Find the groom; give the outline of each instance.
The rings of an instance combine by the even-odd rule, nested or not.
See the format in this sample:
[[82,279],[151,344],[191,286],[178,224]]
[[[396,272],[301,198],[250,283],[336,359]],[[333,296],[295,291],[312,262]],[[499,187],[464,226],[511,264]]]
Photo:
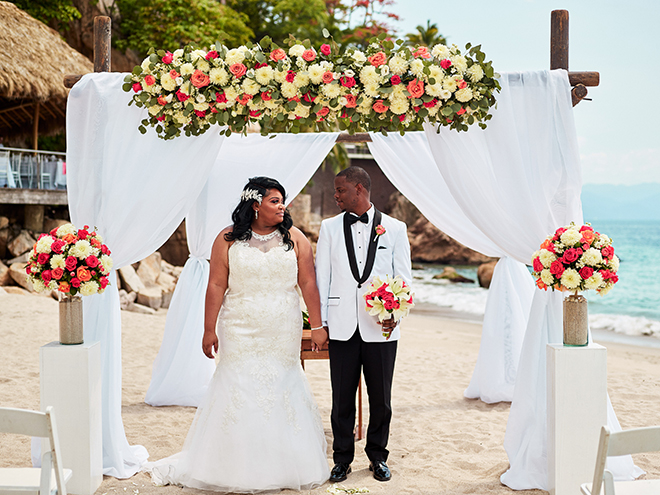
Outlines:
[[350,465],[354,457],[354,431],[356,408],[356,397],[361,371],[364,375],[369,401],[370,414],[365,451],[370,461],[369,467],[377,481],[391,480],[391,473],[386,463],[388,455],[387,446],[391,416],[391,390],[399,332],[398,323],[392,319],[379,323],[377,318],[368,314],[363,294],[367,291],[374,276],[401,276],[408,285],[411,281],[411,267],[410,250],[405,224],[376,210],[370,201],[371,180],[366,171],[359,167],[353,166],[338,173],[334,182],[336,203],[343,213],[322,222],[316,253],[317,282],[320,294],[324,328],[313,331],[312,339],[320,345],[329,337],[329,353],[333,404],[331,415],[334,465],[329,482],[342,482],[351,471]]

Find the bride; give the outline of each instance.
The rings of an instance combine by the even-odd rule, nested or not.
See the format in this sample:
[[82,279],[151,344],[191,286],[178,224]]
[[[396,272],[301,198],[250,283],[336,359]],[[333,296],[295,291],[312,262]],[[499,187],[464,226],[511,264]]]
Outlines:
[[[319,297],[315,279],[312,249],[306,237],[292,225],[291,217],[285,208],[285,190],[276,180],[264,177],[250,179],[232,216],[233,224],[218,235],[212,249],[209,281],[206,295],[203,351],[211,359],[218,354],[218,365],[190,429],[182,452],[146,466],[157,484],[174,484],[206,490],[247,493],[280,489],[311,489],[325,482],[329,475],[325,437],[319,412],[300,363],[302,324],[298,285],[308,308],[312,326],[322,328]],[[317,350],[326,338],[315,328],[313,348]]]

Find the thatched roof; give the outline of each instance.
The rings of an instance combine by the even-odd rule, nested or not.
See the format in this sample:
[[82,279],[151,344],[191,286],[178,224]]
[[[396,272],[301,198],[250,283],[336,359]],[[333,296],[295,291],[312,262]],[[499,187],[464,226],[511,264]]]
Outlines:
[[35,102],[40,101],[39,133],[42,134],[64,129],[66,102],[68,91],[63,84],[63,77],[68,74],[85,74],[93,71],[93,63],[63,41],[59,33],[24,12],[11,3],[0,1],[0,137],[6,143],[32,134]]

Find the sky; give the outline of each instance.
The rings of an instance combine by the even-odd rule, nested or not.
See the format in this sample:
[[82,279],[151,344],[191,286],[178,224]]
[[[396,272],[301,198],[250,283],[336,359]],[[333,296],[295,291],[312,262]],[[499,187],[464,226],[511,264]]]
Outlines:
[[562,2],[538,0],[472,0],[468,2],[440,0],[396,0],[388,9],[401,17],[400,21],[391,23],[400,38],[430,20],[449,41],[463,49],[466,43],[480,44],[497,72],[550,69],[550,24],[551,10],[569,10],[569,70],[600,72],[600,86],[588,88],[590,101],[582,101],[574,109],[584,183],[632,185],[651,182],[660,183],[660,96],[657,92],[660,88],[660,0],[566,0]]

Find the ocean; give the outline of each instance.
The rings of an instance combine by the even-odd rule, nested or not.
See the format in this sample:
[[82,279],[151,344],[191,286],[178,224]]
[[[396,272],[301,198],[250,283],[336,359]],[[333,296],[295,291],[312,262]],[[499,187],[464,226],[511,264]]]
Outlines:
[[[660,340],[660,231],[660,221],[619,221],[591,221],[594,229],[607,235],[612,239],[616,255],[620,258],[619,281],[607,295],[601,297],[593,291],[582,293],[589,300],[589,320],[591,331],[603,331],[636,336],[652,336]],[[429,304],[451,310],[470,319],[479,320],[484,314],[488,290],[477,286],[477,267],[454,266],[459,274],[475,281],[474,283],[463,283],[455,284],[432,278],[442,271],[444,266],[428,264],[416,264],[413,272],[415,293],[417,302]]]

